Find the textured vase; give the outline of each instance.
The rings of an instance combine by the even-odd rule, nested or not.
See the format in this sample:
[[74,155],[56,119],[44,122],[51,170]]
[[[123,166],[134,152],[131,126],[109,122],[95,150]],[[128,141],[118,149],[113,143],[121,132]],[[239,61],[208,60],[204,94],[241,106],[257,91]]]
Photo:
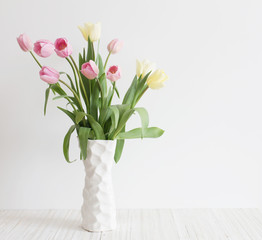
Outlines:
[[87,156],[86,160],[83,160],[86,175],[85,180],[85,186],[83,192],[83,203],[81,211],[82,217],[82,226],[85,230],[97,232],[103,231],[107,231],[112,230],[116,228],[116,213],[113,189],[112,180],[111,170],[114,163],[114,156],[116,141],[104,140],[88,140],[87,151]]

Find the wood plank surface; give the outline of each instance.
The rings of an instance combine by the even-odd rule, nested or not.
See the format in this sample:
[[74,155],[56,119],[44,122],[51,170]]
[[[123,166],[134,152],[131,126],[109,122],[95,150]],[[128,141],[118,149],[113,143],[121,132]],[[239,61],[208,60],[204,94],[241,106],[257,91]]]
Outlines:
[[170,240],[262,240],[262,212],[258,209],[143,209],[132,210],[117,210],[117,216],[118,226],[116,230],[102,233],[93,233],[86,231],[81,228],[81,216],[79,210],[0,210],[0,240],[44,240],[48,239],[67,240]]

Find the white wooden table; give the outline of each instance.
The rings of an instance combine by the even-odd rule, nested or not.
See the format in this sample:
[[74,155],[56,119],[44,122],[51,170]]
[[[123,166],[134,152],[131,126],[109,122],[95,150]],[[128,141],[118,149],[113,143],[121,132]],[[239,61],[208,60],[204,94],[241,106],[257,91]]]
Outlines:
[[80,211],[78,210],[0,210],[0,239],[3,240],[43,240],[49,239],[66,240],[79,240],[83,239],[88,240],[176,240],[262,240],[262,214],[261,210],[255,209],[177,209],[173,210],[169,209],[161,209],[157,210],[118,210],[117,215],[118,223],[118,227],[115,231],[99,233],[91,233],[84,230],[80,227],[81,222]]

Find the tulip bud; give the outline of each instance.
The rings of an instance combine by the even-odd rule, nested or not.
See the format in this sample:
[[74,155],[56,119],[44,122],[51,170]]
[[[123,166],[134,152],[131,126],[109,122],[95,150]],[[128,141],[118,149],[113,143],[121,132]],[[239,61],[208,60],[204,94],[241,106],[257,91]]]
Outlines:
[[118,52],[122,49],[123,45],[123,41],[122,41],[118,39],[116,39],[112,40],[108,45],[107,48],[110,53],[114,54]]
[[52,68],[51,67],[43,66],[39,73],[41,80],[42,80],[50,84],[54,84],[58,82],[59,78],[60,77],[59,72]]
[[92,42],[96,41],[100,39],[101,31],[101,23],[99,22],[95,24],[91,23],[85,23],[84,26],[85,27],[79,26],[78,27],[86,41],[88,41],[88,36]]
[[83,64],[81,68],[81,72],[87,79],[91,80],[97,77],[99,72],[99,70],[97,66],[93,60],[90,60],[90,61]]
[[136,60],[136,74],[138,78],[141,76],[142,76],[142,78],[148,73],[154,69],[155,68],[155,64],[150,62],[149,60],[144,60],[142,61]]
[[113,82],[114,82],[120,79],[121,77],[121,71],[120,67],[116,66],[111,66],[107,72],[107,79],[108,79]]
[[17,41],[21,49],[26,52],[29,51],[31,51],[33,47],[33,45],[31,41],[28,36],[24,33],[25,34],[21,34],[17,39]]
[[163,87],[165,85],[163,84],[168,78],[168,77],[164,72],[163,70],[158,69],[151,74],[149,76],[147,79],[147,84],[149,88],[154,89],[158,89]]
[[34,43],[34,52],[41,57],[48,57],[53,53],[54,49],[54,45],[51,41],[47,40],[38,40],[38,41]]
[[69,44],[67,39],[65,38],[60,38],[56,39],[56,40],[54,44],[55,48],[55,51],[57,55],[63,58],[65,58],[72,54],[72,48],[70,44]]

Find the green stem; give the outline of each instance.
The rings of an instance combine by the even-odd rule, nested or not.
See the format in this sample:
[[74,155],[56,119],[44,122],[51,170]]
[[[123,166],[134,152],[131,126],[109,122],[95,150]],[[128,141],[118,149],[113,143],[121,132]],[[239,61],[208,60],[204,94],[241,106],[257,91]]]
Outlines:
[[106,66],[108,62],[109,58],[111,54],[111,52],[109,52],[104,65],[104,71],[106,68]]
[[136,97],[134,100],[131,106],[131,108],[135,107],[135,106],[144,94],[148,89],[150,87],[147,86],[139,96],[136,101]]
[[91,80],[88,80],[89,84],[89,87],[90,97],[89,101],[91,102],[92,90]]
[[72,101],[67,97],[65,97],[68,101],[74,110],[77,111],[77,110],[74,105]]
[[[86,55],[84,61],[85,62],[89,61],[88,60],[88,52],[89,46],[88,48],[89,44],[88,46],[88,40],[87,42]],[[88,38],[89,38],[89,37],[88,36]]]
[[39,66],[41,69],[42,67],[42,66],[36,58],[32,52],[31,50],[30,53]]
[[[42,66],[36,58],[32,52],[31,50],[30,53],[39,66],[41,69],[42,67]],[[76,109],[74,105],[71,100],[67,97],[66,98],[71,105],[74,110],[76,111]],[[66,83],[67,87],[69,87],[71,91],[74,89],[71,89]],[[62,80],[58,80],[61,82],[65,84]],[[51,86],[51,84],[48,85]],[[81,102],[80,105],[81,107]]]
[[58,81],[62,83],[73,93],[73,94],[77,100],[80,106],[82,111],[84,112],[83,105],[82,107],[81,101],[78,96],[77,94],[68,84],[61,80]]
[[98,41],[97,48],[97,52],[96,57],[98,57],[100,44],[100,38]]
[[101,92],[101,109],[103,109],[104,101],[104,96],[101,84],[100,85],[99,79],[96,78],[96,80],[98,84],[99,88]]
[[108,106],[110,106],[115,92],[115,89],[116,85],[115,87],[116,83],[114,81],[113,84],[113,93],[109,101]]
[[70,54],[70,59],[71,59],[76,70],[78,74],[79,80],[84,93],[84,98],[85,96],[86,100],[87,113],[89,113],[89,107],[88,109],[89,105],[89,101],[88,98],[83,82],[82,78],[80,74],[80,72],[72,56]]
[[66,59],[70,65],[73,71],[76,85],[77,92],[79,96],[79,88],[76,75],[76,72],[74,68],[72,63],[71,62],[68,58],[67,56]]
[[[135,100],[136,98],[134,100],[132,104],[130,109],[134,108],[137,103],[147,90],[148,89],[148,85],[142,92],[137,99],[138,100]],[[112,138],[113,139],[117,138],[116,137],[119,133],[119,131],[120,133],[122,129],[126,127],[125,126],[124,124],[123,128],[122,128],[117,132],[115,132]]]

